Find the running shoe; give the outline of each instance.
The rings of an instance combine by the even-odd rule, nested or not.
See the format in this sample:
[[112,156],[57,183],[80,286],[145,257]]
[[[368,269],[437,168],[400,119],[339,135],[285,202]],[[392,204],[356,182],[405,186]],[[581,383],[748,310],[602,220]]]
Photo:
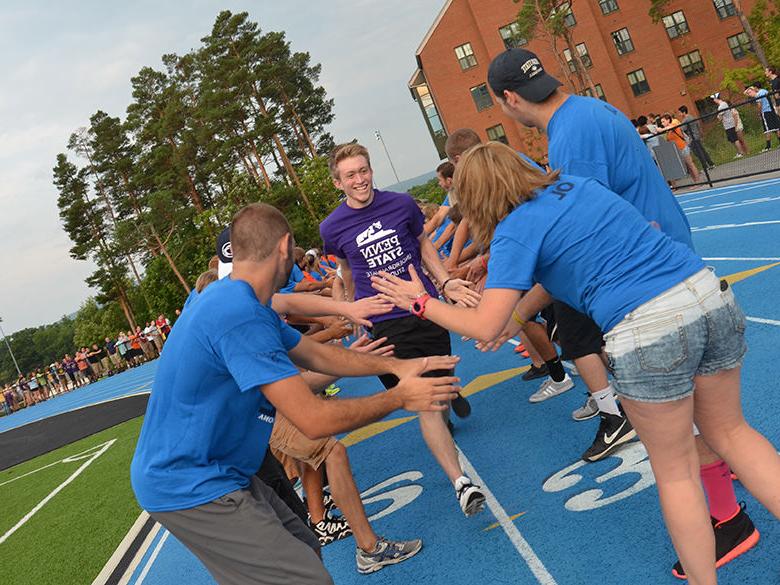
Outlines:
[[323,520],[312,526],[315,534],[317,536],[321,546],[324,546],[352,535],[352,530],[347,521],[342,517],[336,518],[332,518],[326,514]]
[[460,418],[467,418],[471,413],[471,407],[469,401],[459,393],[458,393],[456,398],[451,401],[451,405],[452,409],[456,415]]
[[457,497],[462,511],[468,517],[472,516],[480,512],[484,509],[485,497],[479,486],[473,484],[469,478],[464,477],[457,479],[455,487]]
[[388,565],[400,563],[416,555],[422,549],[422,541],[418,539],[406,541],[392,541],[379,536],[374,552],[366,552],[358,547],[356,551],[356,560],[358,573],[367,574],[375,572]]
[[340,392],[341,390],[342,389],[334,384],[330,384],[324,391],[325,396],[330,397],[334,396]]
[[[745,553],[757,544],[760,538],[759,532],[745,511],[745,505],[743,501],[735,515],[724,521],[718,522],[715,518],[711,518],[715,534],[716,550],[716,568],[719,568]],[[672,569],[672,574],[679,579],[688,579],[679,560]]]
[[762,153],[769,152],[770,150],[770,148],[765,148],[761,150]]
[[576,421],[583,421],[595,417],[599,412],[599,410],[595,399],[588,393],[586,401],[582,407],[578,408],[572,412],[572,418]]
[[543,401],[563,393],[574,387],[574,383],[570,376],[566,374],[564,379],[560,382],[556,382],[549,378],[542,383],[537,391],[529,397],[529,402],[535,403]]
[[568,371],[570,375],[575,376],[579,376],[579,374],[578,370],[576,366],[573,362],[565,360],[562,360],[562,364]]
[[323,505],[325,510],[328,515],[332,517],[331,511],[337,508],[335,501],[330,493],[325,492],[323,499]]
[[524,381],[528,381],[540,378],[546,377],[549,373],[548,367],[546,363],[543,363],[541,366],[537,367],[533,365],[522,375],[521,379]]
[[627,417],[620,415],[616,415],[609,413],[599,412],[601,419],[598,431],[592,445],[585,452],[582,456],[582,459],[588,462],[595,462],[607,456],[620,446],[636,437],[636,433]]

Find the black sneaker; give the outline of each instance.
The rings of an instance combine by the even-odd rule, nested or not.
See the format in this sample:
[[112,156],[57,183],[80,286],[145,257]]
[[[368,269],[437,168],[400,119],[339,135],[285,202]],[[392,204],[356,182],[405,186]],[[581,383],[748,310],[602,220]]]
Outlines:
[[452,409],[456,415],[460,418],[465,418],[471,415],[471,408],[470,404],[467,399],[458,393],[456,398],[451,401],[451,405]]
[[[723,566],[749,550],[759,542],[760,534],[745,511],[745,505],[743,501],[734,516],[724,521],[718,522],[715,518],[711,518],[715,534],[716,550],[716,568]],[[672,568],[672,574],[679,579],[688,579],[679,561]]]
[[537,367],[532,365],[529,370],[524,373],[520,378],[524,381],[528,381],[548,376],[549,372],[547,364],[543,363],[540,367]]
[[347,537],[352,535],[352,530],[347,521],[342,517],[336,518],[332,518],[326,514],[323,520],[312,526],[313,530],[319,541],[322,547],[333,542]]
[[582,459],[587,462],[594,462],[599,460],[608,455],[620,446],[636,437],[636,433],[627,417],[603,412],[599,412],[601,420],[597,434],[591,447],[582,455]]
[[325,492],[323,498],[323,505],[326,513],[332,517],[333,510],[337,508],[335,501],[330,493]]

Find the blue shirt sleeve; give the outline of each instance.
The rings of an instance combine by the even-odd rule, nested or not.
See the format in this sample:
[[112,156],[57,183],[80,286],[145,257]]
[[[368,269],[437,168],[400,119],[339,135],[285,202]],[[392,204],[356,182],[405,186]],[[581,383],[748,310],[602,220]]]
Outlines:
[[[260,313],[253,319],[236,326],[224,333],[214,344],[215,349],[222,359],[242,393],[276,381],[298,375],[298,370],[287,355],[288,347],[294,337],[280,326],[280,321],[275,324],[273,316]],[[298,336],[294,344],[300,341]]]
[[291,327],[280,319],[280,328],[281,340],[284,347],[288,352],[295,348],[301,340],[302,334],[298,331]]
[[490,248],[490,258],[488,264],[488,271],[485,288],[500,288],[525,291],[530,289],[534,284],[534,272],[538,258],[538,254],[523,244],[509,237],[499,235],[492,240]]

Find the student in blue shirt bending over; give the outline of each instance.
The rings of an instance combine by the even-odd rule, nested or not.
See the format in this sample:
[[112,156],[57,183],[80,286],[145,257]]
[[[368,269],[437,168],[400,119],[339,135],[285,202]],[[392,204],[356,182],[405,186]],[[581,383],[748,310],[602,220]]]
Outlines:
[[499,335],[509,319],[522,320],[515,308],[522,294],[538,283],[551,295],[592,318],[605,333],[607,354],[623,404],[648,452],[669,532],[691,583],[710,585],[716,584],[715,538],[704,495],[696,472],[699,460],[692,430],[694,415],[702,435],[736,472],[744,486],[779,519],[780,457],[774,447],[744,421],[740,404],[740,369],[746,349],[744,338],[745,319],[727,282],[719,280],[690,248],[651,226],[635,207],[593,179],[540,172],[521,160],[508,146],[493,142],[467,150],[455,171],[455,185],[464,217],[469,220],[474,239],[491,247],[487,285],[477,308],[459,308],[431,298],[413,271],[410,282],[383,272],[373,279],[374,288],[392,302],[451,331],[477,339],[490,340]]
[[[489,67],[488,81],[505,114],[524,125],[547,133],[550,167],[568,174],[593,178],[636,208],[650,225],[693,250],[693,243],[687,218],[630,121],[617,109],[601,100],[568,94],[560,89],[561,83],[546,73],[537,55],[522,49],[510,49],[496,57]],[[564,353],[572,356],[599,410],[601,423],[593,443],[583,456],[586,461],[595,461],[608,454],[635,434],[630,422],[620,411],[602,359],[603,331],[587,316],[573,309],[559,296],[554,303],[559,337]],[[700,472],[714,522],[719,566],[725,564],[755,544],[759,536],[750,519],[737,502],[729,470],[721,458],[699,436],[697,444],[701,466]],[[520,313],[534,314],[544,303],[543,290],[537,287],[521,301]],[[674,576],[686,578],[678,562],[673,568]],[[518,326],[510,320],[510,334]]]
[[[318,555],[319,545],[312,531],[256,475],[268,446],[276,408],[310,439],[352,430],[400,408],[417,411],[442,411],[457,392],[455,377],[421,378],[422,372],[454,368],[457,358],[447,357],[401,360],[355,353],[337,346],[312,342],[284,324],[269,304],[274,293],[287,282],[293,263],[293,239],[287,221],[279,211],[269,205],[253,204],[236,213],[231,228],[233,267],[231,276],[209,285],[177,320],[162,355],[131,468],[131,482],[139,504],[190,549],[204,564],[220,585],[287,583],[326,585],[333,583]],[[337,376],[363,376],[394,373],[401,381],[387,392],[351,400],[325,401],[316,398],[300,375],[297,367]],[[389,563],[403,554],[392,546],[381,550]]]

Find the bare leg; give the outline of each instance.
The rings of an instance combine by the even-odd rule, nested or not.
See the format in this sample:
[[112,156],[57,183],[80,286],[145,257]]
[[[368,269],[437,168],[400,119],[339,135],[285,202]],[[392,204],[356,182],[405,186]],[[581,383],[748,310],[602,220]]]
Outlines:
[[521,341],[525,347],[528,352],[533,365],[538,368],[544,363],[539,353],[533,345],[533,344],[525,333],[521,331],[519,335]]
[[780,519],[780,492],[777,488],[780,483],[780,457],[774,447],[759,433],[747,424],[742,413],[739,384],[740,367],[710,376],[700,376],[695,379],[696,389],[696,404],[695,413],[696,423],[708,445],[723,458],[736,473],[744,486],[776,517]]
[[300,477],[303,489],[306,496],[306,502],[312,524],[316,524],[320,522],[324,519],[325,513],[323,498],[323,480],[321,470],[316,470],[308,464],[303,463],[299,463]]
[[574,359],[575,364],[579,373],[591,394],[607,388],[609,384],[606,368],[599,353],[589,355]]
[[[717,581],[715,569],[715,541],[709,514],[699,478],[699,462],[692,431],[693,411],[693,397],[665,403],[642,403],[623,398],[622,402],[630,420],[647,450],[656,480],[662,509],[668,531],[691,585],[716,585]],[[700,389],[697,384],[697,398]]]
[[[334,500],[352,529],[357,545],[366,552],[371,552],[376,548],[377,538],[367,518],[364,507],[352,474],[346,449],[341,443],[337,443],[326,459],[329,483]],[[322,493],[320,489],[319,500],[322,503]]]
[[525,335],[537,352],[543,361],[547,361],[557,359],[558,355],[548,336],[545,328],[540,324],[533,322],[528,322],[524,327],[523,331]]
[[423,437],[429,449],[453,484],[463,474],[452,437],[447,428],[445,420],[439,412],[421,412],[419,416],[420,426]]

